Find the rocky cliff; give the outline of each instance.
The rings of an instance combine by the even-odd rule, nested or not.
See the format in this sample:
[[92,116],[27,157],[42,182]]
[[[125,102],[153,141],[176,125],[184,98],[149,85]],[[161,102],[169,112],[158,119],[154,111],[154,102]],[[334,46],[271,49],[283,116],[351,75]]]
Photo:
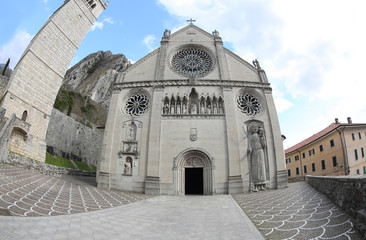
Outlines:
[[106,52],[100,51],[89,55],[71,68],[66,73],[63,84],[61,88],[70,91],[78,92],[94,101],[103,105],[108,108],[112,92],[112,88],[113,84],[116,80],[118,73],[126,69],[129,65],[128,59],[122,54],[113,55],[110,51]]

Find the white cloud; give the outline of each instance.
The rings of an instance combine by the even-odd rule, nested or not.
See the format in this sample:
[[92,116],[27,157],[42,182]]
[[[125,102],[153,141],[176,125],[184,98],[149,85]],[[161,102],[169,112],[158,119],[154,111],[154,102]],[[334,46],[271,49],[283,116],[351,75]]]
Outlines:
[[10,57],[10,68],[12,68],[13,69],[19,60],[24,51],[29,44],[32,38],[32,36],[27,32],[22,30],[18,30],[8,43],[4,44],[5,45],[0,46],[0,63],[5,63]]
[[100,22],[96,21],[92,26],[90,30],[91,31],[93,31],[97,29],[102,30],[104,27],[104,22],[102,21]]
[[149,35],[145,37],[143,41],[143,42],[149,50],[149,51],[153,51],[156,47],[155,48],[156,42],[156,37],[153,35]]
[[110,17],[105,18],[103,21],[109,23],[109,24],[113,24],[116,22]]
[[282,113],[286,111],[288,109],[294,106],[295,106],[295,105],[286,99],[281,97],[275,97],[274,100],[275,101],[276,109],[279,112],[277,113]]
[[110,17],[106,17],[108,18],[105,18],[101,21],[96,21],[92,26],[90,30],[91,31],[98,30],[96,29],[102,30],[104,28],[104,24],[106,23],[111,24],[115,24],[115,21]]

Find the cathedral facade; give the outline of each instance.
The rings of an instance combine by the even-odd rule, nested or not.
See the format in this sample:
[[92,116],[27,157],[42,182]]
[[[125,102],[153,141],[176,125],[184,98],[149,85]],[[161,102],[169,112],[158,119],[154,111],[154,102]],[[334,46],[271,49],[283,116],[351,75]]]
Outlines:
[[97,187],[153,194],[179,195],[192,194],[226,194],[259,191],[269,188],[281,188],[287,186],[287,176],[280,128],[270,86],[265,73],[255,59],[252,65],[224,47],[222,40],[217,30],[211,34],[191,24],[172,34],[166,29],[162,38],[160,47],[131,66],[119,75],[112,97],[104,137],[102,151],[97,174]]

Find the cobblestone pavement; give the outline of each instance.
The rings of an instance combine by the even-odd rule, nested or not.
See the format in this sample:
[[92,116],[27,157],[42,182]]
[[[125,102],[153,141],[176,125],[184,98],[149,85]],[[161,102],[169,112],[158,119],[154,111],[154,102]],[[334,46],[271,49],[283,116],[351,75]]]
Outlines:
[[68,214],[80,213],[114,207],[142,200],[152,196],[141,194],[128,193],[117,191],[110,191],[97,188],[87,184],[83,184],[79,181],[66,181],[60,178],[48,176],[20,168],[5,164],[0,164],[0,215],[25,216],[63,215]]
[[265,240],[261,234],[240,208],[230,195],[215,195],[213,196],[157,196],[125,205],[86,213],[44,217],[11,217],[0,216],[0,239],[13,240],[40,239],[38,240],[67,239],[74,240],[78,239],[139,240]]
[[353,227],[353,223],[349,216],[333,203],[324,195],[317,191],[305,182],[291,183],[288,188],[279,190],[271,190],[249,194],[243,194],[233,195],[234,198],[263,235],[268,239],[331,239],[344,240],[348,239],[357,240],[362,240]]

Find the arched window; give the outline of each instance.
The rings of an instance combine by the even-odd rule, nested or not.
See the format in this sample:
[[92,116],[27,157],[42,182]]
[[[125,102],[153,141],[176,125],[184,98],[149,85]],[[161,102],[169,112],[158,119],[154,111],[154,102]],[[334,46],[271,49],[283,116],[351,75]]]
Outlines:
[[188,102],[187,97],[185,96],[183,97],[182,106],[182,113],[184,114],[188,114],[187,110]]
[[220,95],[219,100],[219,104],[218,102],[219,106],[219,114],[224,114],[224,103],[222,98]]
[[178,94],[176,104],[176,114],[181,114],[182,112],[182,105],[180,96]]
[[166,96],[164,100],[163,107],[163,114],[169,114],[170,111],[169,106],[169,101],[170,103],[168,96]]
[[205,114],[206,110],[205,98],[202,96],[201,95],[200,104],[200,114]]
[[199,113],[198,106],[199,104],[198,99],[198,95],[195,88],[192,88],[191,92],[189,96],[189,113],[191,114],[195,114]]
[[28,111],[24,111],[22,115],[22,116],[21,120],[26,121],[28,113],[26,112]]
[[212,114],[212,105],[211,98],[208,96],[206,100],[207,109],[206,113],[207,111],[207,114]]
[[218,114],[218,102],[216,97],[214,95],[212,105],[213,105],[212,108],[213,114]]
[[170,112],[171,114],[175,114],[176,113],[175,108],[176,102],[174,96],[172,95],[170,103]]

